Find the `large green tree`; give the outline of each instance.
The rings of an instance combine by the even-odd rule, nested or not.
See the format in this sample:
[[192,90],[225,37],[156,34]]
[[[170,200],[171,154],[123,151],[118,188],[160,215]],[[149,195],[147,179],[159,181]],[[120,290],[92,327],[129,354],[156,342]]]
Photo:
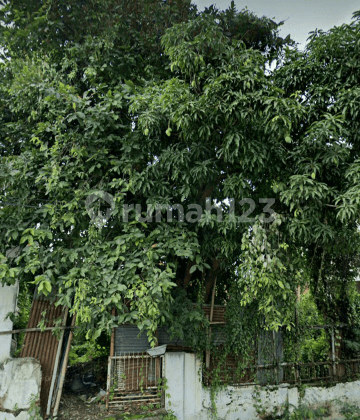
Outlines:
[[[277,36],[277,24],[266,18],[258,18],[248,11],[237,12],[234,5],[224,13],[211,8],[200,14],[186,2],[114,2],[64,2],[21,1],[9,2],[2,10],[1,44],[5,47],[2,62],[0,163],[1,278],[35,283],[46,294],[52,291],[62,303],[78,314],[78,321],[96,334],[121,322],[132,322],[152,333],[171,316],[171,305],[177,285],[194,301],[200,294],[207,300],[216,277],[223,290],[230,287],[239,258],[242,234],[250,223],[237,224],[227,215],[221,224],[208,214],[198,223],[182,222],[177,214],[172,222],[139,221],[131,211],[126,222],[122,213],[122,205],[139,204],[145,212],[147,205],[161,205],[170,208],[176,204],[199,204],[205,208],[205,199],[210,196],[226,210],[230,204],[225,198],[268,197],[270,173],[277,167],[266,163],[280,161],[282,140],[267,123],[276,90],[265,76],[265,63],[276,57],[282,46],[291,41]],[[105,224],[89,216],[96,206],[106,211],[106,193],[111,195],[113,212]],[[269,134],[269,143],[262,152],[261,137]],[[99,200],[90,208],[85,203],[97,196]],[[266,120],[257,127],[252,123],[259,121],[264,111]],[[253,149],[243,141],[253,136]],[[115,317],[110,313],[114,306],[117,310]]]
[[358,228],[359,212],[359,157],[360,67],[358,58],[360,53],[360,29],[359,12],[356,12],[351,23],[336,27],[327,32],[315,31],[311,35],[305,51],[301,52],[287,50],[284,55],[284,62],[275,74],[276,83],[288,97],[293,95],[306,112],[298,125],[288,118],[285,122],[289,125],[292,142],[288,147],[288,171],[278,178],[276,185],[282,200],[288,207],[288,231],[295,242],[302,247],[308,263],[311,290],[319,308],[324,314],[328,321],[349,322],[351,314],[349,296],[349,284],[357,274],[359,263],[359,232]]
[[[3,21],[14,25],[1,27],[1,42],[5,47],[0,94],[0,179],[1,279],[35,282],[44,293],[54,292],[60,301],[78,314],[78,321],[96,334],[121,322],[132,322],[153,334],[159,324],[169,322],[176,303],[184,304],[183,298],[208,302],[216,280],[218,301],[251,307],[259,320],[272,328],[292,322],[297,287],[309,282],[325,308],[346,292],[339,273],[347,270],[349,279],[357,256],[356,205],[357,83],[358,21],[342,27],[342,38],[335,32],[315,34],[305,54],[285,49],[290,40],[277,36],[277,23],[231,7],[224,13],[211,8],[200,14],[186,2],[128,1],[97,2],[39,2],[11,1],[3,11]],[[143,219],[139,220],[133,211],[123,214],[124,206],[141,205]],[[184,221],[176,204],[193,211]],[[275,58],[282,65],[272,74],[268,67]],[[328,95],[334,79],[338,80],[337,89]],[[146,218],[147,206],[158,211]],[[329,295],[326,285],[334,284],[334,293]],[[344,94],[344,79],[352,83]],[[173,210],[173,221],[166,220],[168,211]],[[98,210],[104,215],[111,206],[108,216],[95,217]],[[193,223],[201,208],[204,214]],[[351,244],[352,255],[343,245]],[[327,64],[325,57],[335,55]],[[249,219],[243,215],[250,208]]]

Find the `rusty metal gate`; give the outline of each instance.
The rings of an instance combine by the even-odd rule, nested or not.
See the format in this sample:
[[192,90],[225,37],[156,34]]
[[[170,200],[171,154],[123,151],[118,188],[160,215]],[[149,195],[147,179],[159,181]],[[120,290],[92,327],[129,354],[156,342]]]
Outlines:
[[107,403],[109,407],[121,410],[132,410],[145,405],[155,408],[159,408],[164,407],[164,399],[162,383],[164,368],[164,355],[154,357],[144,353],[125,353],[113,357],[109,357],[108,364],[107,393]]

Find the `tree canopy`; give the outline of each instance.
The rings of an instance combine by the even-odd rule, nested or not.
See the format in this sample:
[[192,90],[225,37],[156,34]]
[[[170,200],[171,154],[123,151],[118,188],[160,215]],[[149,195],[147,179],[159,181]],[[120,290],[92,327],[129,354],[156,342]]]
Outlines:
[[[209,302],[216,281],[216,302],[251,309],[261,323],[272,329],[292,324],[297,287],[311,286],[319,307],[334,320],[348,318],[347,283],[356,275],[358,248],[357,213],[358,209],[359,75],[359,15],[355,13],[353,23],[324,32],[314,32],[304,53],[296,50],[291,39],[278,37],[278,23],[231,7],[224,12],[211,8],[199,13],[189,2],[156,0],[125,2],[120,0],[52,2],[18,0],[7,4],[1,11],[0,44],[4,46],[0,90],[0,278],[4,281],[34,282],[43,293],[56,295],[58,303],[70,307],[82,325],[96,336],[122,322],[135,323],[152,337],[159,325],[173,321],[185,307],[185,301]],[[138,217],[132,207],[141,209],[142,217]],[[276,70],[268,70],[275,59]]]

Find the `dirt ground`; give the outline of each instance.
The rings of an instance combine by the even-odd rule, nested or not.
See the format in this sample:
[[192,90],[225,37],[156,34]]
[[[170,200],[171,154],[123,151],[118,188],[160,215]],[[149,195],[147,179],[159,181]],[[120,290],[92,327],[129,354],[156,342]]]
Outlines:
[[[94,402],[90,403],[85,402],[82,396],[65,394],[61,400],[59,410],[58,420],[104,420],[108,419],[115,420],[120,420],[124,418],[124,413],[117,411],[105,410],[105,404],[97,403]],[[160,420],[163,415],[156,416],[155,411],[152,418],[145,414],[142,415],[138,414],[134,416],[138,419],[148,420]]]
[[[124,414],[118,410],[106,410],[105,397],[100,397],[98,393],[106,391],[107,367],[107,358],[99,358],[90,362],[78,364],[70,367],[67,370],[57,420],[101,420],[110,419],[115,420],[124,418]],[[147,418],[147,415],[136,410],[131,413],[134,414],[134,418],[140,419]],[[151,412],[152,416],[156,416],[156,412]],[[154,420],[158,417],[151,417]]]
[[[106,390],[106,384],[107,366],[106,359],[99,359],[88,362],[68,367],[65,378],[64,387],[60,403],[58,419],[65,420],[93,420],[104,419],[104,413],[107,417],[111,413],[105,412],[105,405],[98,402],[87,403],[99,393],[100,389]],[[90,375],[92,376],[88,382],[92,384],[87,386],[83,384],[83,379]]]
[[105,411],[105,404],[87,403],[83,401],[82,396],[74,395],[64,394],[61,399],[58,420],[98,420],[113,416],[114,418],[114,413],[112,413]]

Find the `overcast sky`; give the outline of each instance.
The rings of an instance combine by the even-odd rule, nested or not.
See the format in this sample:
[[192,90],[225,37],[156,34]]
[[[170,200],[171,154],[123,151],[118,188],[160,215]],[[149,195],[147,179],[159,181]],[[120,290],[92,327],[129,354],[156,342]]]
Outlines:
[[[239,11],[246,7],[260,17],[265,15],[270,18],[274,18],[276,22],[286,20],[280,31],[281,36],[286,37],[289,33],[293,39],[301,44],[299,48],[304,48],[309,32],[317,28],[327,30],[334,26],[338,26],[344,23],[350,23],[353,11],[360,10],[360,0],[259,0],[235,0],[235,5]],[[226,9],[230,4],[232,0],[193,0],[200,10],[214,4],[220,9]]]

